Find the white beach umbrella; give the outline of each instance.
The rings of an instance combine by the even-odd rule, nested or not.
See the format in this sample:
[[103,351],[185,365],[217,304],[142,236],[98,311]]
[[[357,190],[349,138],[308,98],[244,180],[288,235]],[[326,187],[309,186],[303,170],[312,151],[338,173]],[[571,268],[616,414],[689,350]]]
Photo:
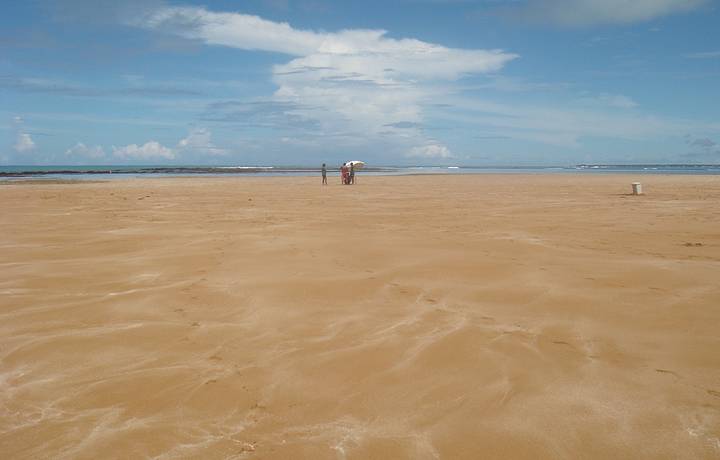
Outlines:
[[361,169],[364,167],[365,163],[362,161],[356,160],[352,160],[354,161],[349,161],[344,164],[348,167],[353,166],[355,170]]

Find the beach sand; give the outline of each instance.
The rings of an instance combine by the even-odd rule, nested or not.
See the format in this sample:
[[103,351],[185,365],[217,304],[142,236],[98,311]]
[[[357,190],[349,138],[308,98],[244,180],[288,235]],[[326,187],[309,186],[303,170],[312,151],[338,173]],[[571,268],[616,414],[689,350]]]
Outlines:
[[[720,458],[720,176],[557,175],[359,176],[357,186],[341,186],[336,176],[323,188],[318,177],[242,177],[138,179],[91,183],[0,184],[0,457],[5,459],[70,458],[275,458],[279,459],[476,458]],[[629,196],[631,182],[641,179],[645,196]]]

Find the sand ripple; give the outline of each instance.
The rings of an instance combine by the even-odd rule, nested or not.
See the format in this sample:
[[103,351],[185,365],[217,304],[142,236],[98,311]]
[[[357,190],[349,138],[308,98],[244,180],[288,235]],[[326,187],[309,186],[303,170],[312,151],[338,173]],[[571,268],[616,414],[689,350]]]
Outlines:
[[651,177],[653,193],[637,199],[625,196],[628,177],[458,176],[450,177],[365,178],[357,187],[320,187],[308,178],[255,179],[162,179],[71,185],[36,184],[2,188],[0,311],[0,456],[4,458],[349,458],[720,458],[720,308],[720,236],[709,224],[716,221],[720,187],[717,177]]

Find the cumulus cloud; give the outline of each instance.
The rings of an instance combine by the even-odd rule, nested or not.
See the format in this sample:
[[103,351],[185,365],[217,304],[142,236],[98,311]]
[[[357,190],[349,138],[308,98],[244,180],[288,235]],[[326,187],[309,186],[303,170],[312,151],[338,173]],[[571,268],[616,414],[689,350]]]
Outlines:
[[410,158],[431,159],[448,159],[453,157],[450,151],[446,146],[438,144],[430,144],[426,145],[413,147],[406,153],[406,157]]
[[601,24],[623,24],[646,21],[675,13],[687,12],[706,4],[709,0],[529,0],[526,4],[516,7],[512,7],[507,10],[512,15],[536,22],[547,22],[563,26],[575,27],[580,26],[589,26]]
[[17,152],[23,153],[31,151],[35,149],[36,145],[29,133],[25,132],[24,126],[25,120],[20,116],[14,116],[12,119],[13,126],[16,133],[16,140],[13,149]]
[[21,132],[17,134],[16,141],[14,148],[17,152],[26,152],[34,150],[36,145],[29,133]]
[[[335,135],[339,143],[366,143],[374,138],[404,148],[409,137],[415,137],[415,144],[427,142],[418,128],[423,121],[422,101],[434,97],[443,82],[456,80],[466,75],[498,71],[518,56],[501,50],[457,49],[410,38],[398,39],[388,37],[386,31],[357,29],[326,32],[296,29],[287,23],[271,21],[252,15],[211,11],[200,7],[168,7],[156,9],[134,21],[134,25],[201,41],[205,44],[281,53],[290,56],[289,61],[273,66],[273,82],[279,87],[269,101],[230,102],[227,106],[209,107],[208,120],[219,120],[246,125],[267,126],[292,131],[302,130],[307,135]],[[403,128],[397,129],[388,137],[388,127]]]
[[132,144],[123,147],[119,147],[112,146],[113,155],[118,158],[122,159],[143,160],[149,160],[162,159],[171,160],[175,158],[175,154],[173,150],[162,145],[156,141],[150,141],[142,145]]
[[205,128],[195,128],[190,131],[187,137],[180,140],[177,146],[177,150],[210,155],[223,155],[227,154],[227,151],[214,145],[211,140],[211,132]]
[[[179,141],[175,148],[166,147],[156,141],[149,141],[142,145],[132,144],[120,147],[112,146],[112,156],[118,159],[129,160],[171,160],[176,159],[178,155],[225,155],[227,151],[216,146],[211,140],[211,132],[205,128],[195,128],[190,130],[187,136]],[[97,160],[109,157],[101,145],[92,146],[79,142],[65,151],[66,156]]]
[[76,145],[66,150],[65,154],[68,156],[79,157],[89,159],[100,159],[105,157],[105,153],[103,148],[99,145],[93,146],[87,146],[83,143],[79,142]]
[[392,67],[394,71],[410,75],[432,77],[455,78],[461,74],[499,70],[504,64],[517,56],[497,50],[475,50],[453,49],[413,39],[387,39],[385,30],[347,30],[331,33],[295,29],[288,24],[266,20],[256,16],[237,13],[219,13],[196,7],[167,7],[158,9],[139,19],[134,23],[147,28],[172,32],[185,37],[201,40],[208,44],[228,46],[241,49],[269,51],[303,57],[314,57],[306,61],[296,62],[284,71],[312,68],[331,69],[342,67],[347,73],[356,67],[363,77],[372,76],[380,80],[386,80],[385,69]]

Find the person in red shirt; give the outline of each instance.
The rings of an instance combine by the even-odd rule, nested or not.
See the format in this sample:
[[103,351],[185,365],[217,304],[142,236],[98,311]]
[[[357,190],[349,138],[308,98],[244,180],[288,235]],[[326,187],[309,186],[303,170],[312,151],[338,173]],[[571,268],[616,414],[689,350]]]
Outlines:
[[343,164],[341,168],[341,172],[342,184],[347,185],[348,183],[348,169],[346,164]]

